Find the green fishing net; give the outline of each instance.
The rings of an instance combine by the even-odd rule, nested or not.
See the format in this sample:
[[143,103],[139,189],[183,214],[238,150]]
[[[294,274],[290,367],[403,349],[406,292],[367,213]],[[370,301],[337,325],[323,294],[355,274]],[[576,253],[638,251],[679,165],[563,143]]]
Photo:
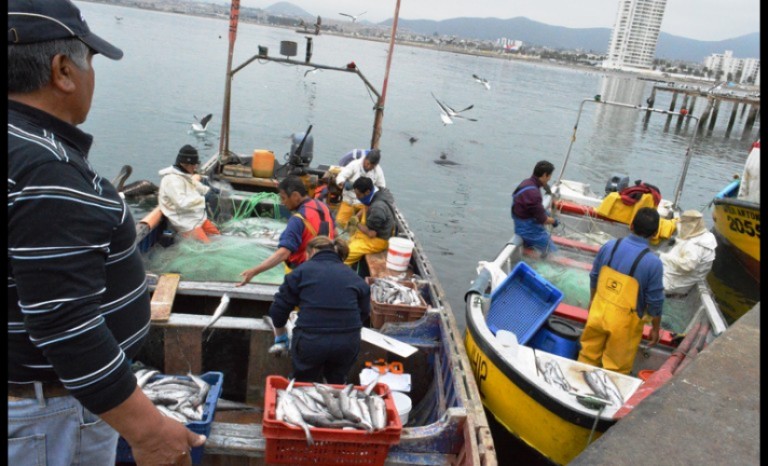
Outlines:
[[[241,220],[232,220],[220,226],[223,235],[212,235],[210,244],[176,236],[174,244],[168,247],[155,247],[148,256],[147,269],[154,273],[180,273],[183,280],[196,281],[208,281],[241,282],[240,273],[259,264],[275,252],[280,235],[285,228],[285,222],[272,219],[258,218],[248,218]],[[250,283],[282,284],[285,273],[284,267],[279,265],[254,277]]]
[[[544,260],[526,260],[531,267],[554,286],[563,293],[563,303],[588,309],[590,294],[590,286],[589,271],[570,267]],[[668,298],[664,301],[662,317],[662,328],[673,332],[680,333],[685,331],[686,327],[696,310],[687,305],[683,299]]]

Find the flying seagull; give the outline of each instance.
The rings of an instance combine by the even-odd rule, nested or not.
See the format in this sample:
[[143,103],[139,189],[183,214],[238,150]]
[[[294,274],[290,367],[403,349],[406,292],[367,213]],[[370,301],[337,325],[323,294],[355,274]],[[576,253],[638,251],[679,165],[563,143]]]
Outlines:
[[339,13],[340,15],[349,17],[350,18],[351,18],[353,23],[361,16],[367,12],[368,11],[365,11],[356,15],[353,15],[345,13]]
[[452,108],[446,104],[442,102],[432,93],[432,96],[436,101],[441,111],[441,115],[440,116],[445,126],[453,123],[453,118],[460,118],[465,119],[471,121],[478,121],[475,119],[466,117],[459,115],[459,113],[472,109],[474,105],[471,105],[461,110],[456,111]]
[[487,90],[490,90],[490,85],[487,79],[482,78],[475,74],[473,74],[472,77],[479,83],[483,84]]
[[196,133],[204,133],[207,131],[207,127],[212,117],[212,114],[206,114],[202,119],[198,119],[197,117],[193,115],[196,121],[196,122],[192,123],[192,131]]
[[319,68],[315,68],[305,71],[304,76],[305,77],[310,74],[313,74],[320,70]]

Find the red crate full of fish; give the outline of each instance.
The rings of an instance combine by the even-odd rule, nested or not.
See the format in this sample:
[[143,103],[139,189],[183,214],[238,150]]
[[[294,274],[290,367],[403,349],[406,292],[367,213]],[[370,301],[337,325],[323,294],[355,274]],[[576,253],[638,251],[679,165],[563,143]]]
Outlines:
[[[264,417],[263,422],[263,435],[266,440],[266,462],[272,464],[313,465],[364,465],[379,466],[384,465],[390,446],[399,443],[402,427],[391,392],[386,384],[377,384],[372,391],[384,399],[386,410],[386,427],[377,431],[351,430],[335,428],[313,427],[308,428],[315,443],[308,446],[306,434],[301,428],[276,419],[277,391],[286,389],[290,383],[286,378],[278,376],[268,376],[266,380]],[[294,382],[294,388],[312,386],[311,383]],[[345,385],[326,385],[333,388],[343,389]],[[356,386],[355,389],[362,391],[366,387]]]

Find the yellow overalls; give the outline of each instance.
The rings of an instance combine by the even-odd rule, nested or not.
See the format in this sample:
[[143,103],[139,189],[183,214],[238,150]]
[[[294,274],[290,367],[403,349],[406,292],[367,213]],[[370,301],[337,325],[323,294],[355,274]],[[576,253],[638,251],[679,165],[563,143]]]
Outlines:
[[595,294],[580,341],[581,345],[578,361],[625,374],[630,374],[641,338],[645,319],[639,317],[636,311],[639,284],[633,276],[636,268],[643,256],[650,251],[646,247],[635,260],[628,276],[610,267],[613,256],[621,240],[615,243],[607,264],[600,269]]
[[[374,254],[388,249],[388,240],[383,239],[376,237],[372,238],[359,230],[358,229],[350,239],[349,244],[349,253],[344,263],[351,266],[358,262],[365,254]],[[367,210],[365,210],[360,223],[365,224],[367,217]]]

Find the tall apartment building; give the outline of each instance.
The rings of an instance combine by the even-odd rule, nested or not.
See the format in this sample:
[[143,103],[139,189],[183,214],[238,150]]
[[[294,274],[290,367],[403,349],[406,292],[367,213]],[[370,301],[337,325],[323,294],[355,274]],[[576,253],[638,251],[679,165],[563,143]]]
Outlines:
[[666,5],[666,0],[620,0],[617,18],[612,33],[606,60],[604,61],[603,66],[609,68],[629,68],[652,69],[655,56],[657,42]]

